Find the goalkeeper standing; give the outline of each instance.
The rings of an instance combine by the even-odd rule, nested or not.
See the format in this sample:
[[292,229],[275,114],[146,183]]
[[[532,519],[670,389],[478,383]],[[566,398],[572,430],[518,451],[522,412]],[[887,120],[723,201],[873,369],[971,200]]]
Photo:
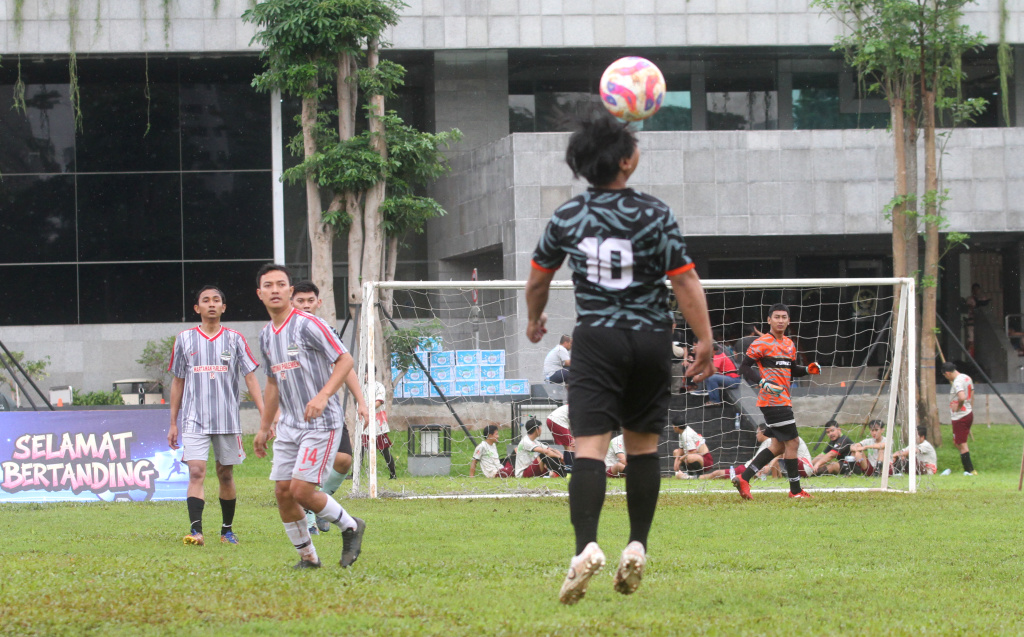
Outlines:
[[701,381],[712,373],[710,323],[704,293],[672,211],[663,201],[628,188],[626,184],[638,164],[640,153],[631,129],[605,114],[579,123],[567,146],[566,160],[575,177],[584,176],[592,187],[556,209],[534,252],[525,294],[529,316],[526,336],[537,344],[546,332],[544,309],[551,280],[567,255],[573,275],[577,315],[573,336],[573,359],[568,401],[571,427],[577,445],[569,493],[570,518],[576,534],[576,549],[559,596],[563,604],[575,604],[585,593],[591,577],[605,564],[605,557],[595,540],[606,488],[605,458],[613,431],[622,427],[627,466],[625,486],[631,534],[614,577],[614,588],[625,595],[637,590],[646,562],[646,546],[660,487],[659,436],[667,421],[670,400],[672,320],[668,307],[667,277],[683,314],[699,340],[689,372]]
[[[804,367],[796,364],[796,349],[792,340],[784,334],[790,323],[790,315],[788,306],[778,303],[770,307],[768,319],[770,331],[757,339],[749,346],[739,369],[747,380],[758,383],[760,389],[757,405],[761,410],[767,424],[766,435],[773,439],[770,445],[759,452],[748,465],[741,476],[736,476],[732,481],[744,499],[752,499],[749,482],[760,469],[766,466],[776,457],[782,454],[790,484],[790,498],[811,498],[800,486],[798,454],[799,440],[790,394],[791,379],[820,373],[820,368],[816,362]],[[756,363],[760,372],[760,379],[752,366]]]

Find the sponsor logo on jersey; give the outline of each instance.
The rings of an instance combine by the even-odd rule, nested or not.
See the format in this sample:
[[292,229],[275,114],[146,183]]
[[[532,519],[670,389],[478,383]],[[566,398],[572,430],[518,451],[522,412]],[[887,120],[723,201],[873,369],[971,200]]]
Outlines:
[[224,350],[220,355],[221,360],[225,362],[230,362],[232,355],[230,351]]
[[289,362],[280,363],[271,367],[271,372],[276,373],[291,369],[295,369],[300,367],[300,363],[297,361],[287,361]]
[[299,353],[299,347],[294,342],[287,347],[287,355],[291,357],[296,357]]
[[196,373],[219,372],[228,372],[228,366],[218,365],[204,365],[202,366],[197,366],[193,367],[193,372]]

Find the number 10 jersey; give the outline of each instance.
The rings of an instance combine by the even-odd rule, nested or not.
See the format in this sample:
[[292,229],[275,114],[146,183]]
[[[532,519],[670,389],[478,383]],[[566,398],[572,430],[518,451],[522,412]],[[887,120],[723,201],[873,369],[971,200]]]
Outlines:
[[668,292],[664,278],[690,270],[695,265],[686,253],[685,242],[669,206],[655,197],[629,189],[605,190],[591,188],[567,202],[555,211],[538,243],[531,263],[532,267],[547,272],[556,272],[567,255],[575,286],[577,325],[649,331],[665,331],[671,329],[672,319],[668,309]]

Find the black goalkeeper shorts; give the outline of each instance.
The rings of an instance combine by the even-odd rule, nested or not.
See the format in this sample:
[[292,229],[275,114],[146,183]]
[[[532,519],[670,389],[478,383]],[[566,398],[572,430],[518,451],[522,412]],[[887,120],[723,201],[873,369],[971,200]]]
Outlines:
[[571,368],[568,391],[569,415],[573,435],[577,437],[604,434],[622,428],[641,433],[661,433],[667,421],[670,398],[671,366],[671,333],[580,326],[574,329],[571,354]]

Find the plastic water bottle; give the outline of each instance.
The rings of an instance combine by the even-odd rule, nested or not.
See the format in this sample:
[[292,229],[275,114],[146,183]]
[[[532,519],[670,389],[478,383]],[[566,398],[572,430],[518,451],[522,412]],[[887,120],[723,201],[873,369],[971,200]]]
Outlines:
[[944,470],[940,475],[945,476],[947,476],[951,474],[951,469],[948,468]]
[[734,419],[734,429],[738,432],[741,428],[741,417],[739,412],[737,412]]

